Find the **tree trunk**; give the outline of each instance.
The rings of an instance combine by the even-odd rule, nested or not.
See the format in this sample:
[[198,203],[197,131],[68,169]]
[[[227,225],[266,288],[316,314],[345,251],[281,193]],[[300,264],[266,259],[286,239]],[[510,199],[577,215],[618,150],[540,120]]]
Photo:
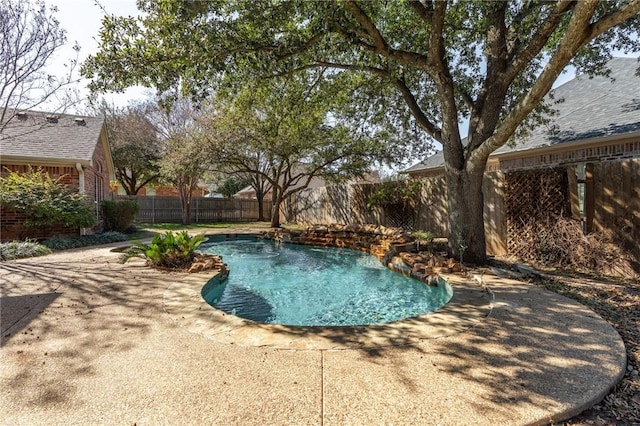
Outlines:
[[446,178],[448,197],[449,221],[449,247],[454,257],[464,262],[476,264],[486,264],[486,249],[483,212],[484,203],[482,189],[484,166],[468,167],[463,171],[446,171]]
[[182,202],[182,224],[185,225],[189,225],[191,222],[190,213],[191,205],[190,200],[187,200],[183,199]]
[[134,180],[127,179],[123,177],[124,175],[120,172],[121,173],[117,173],[117,180],[121,185],[125,191],[126,195],[137,195],[137,193],[136,186],[137,182],[134,178]]
[[184,184],[179,184],[180,191],[180,195],[182,211],[181,220],[183,225],[189,225],[191,222],[190,212],[191,206],[191,192],[190,187]]
[[264,212],[264,195],[262,191],[256,191],[256,197],[258,205],[258,221],[265,221]]
[[273,196],[272,197],[271,228],[280,228],[280,206],[282,202],[282,197],[281,192],[273,188],[272,191]]

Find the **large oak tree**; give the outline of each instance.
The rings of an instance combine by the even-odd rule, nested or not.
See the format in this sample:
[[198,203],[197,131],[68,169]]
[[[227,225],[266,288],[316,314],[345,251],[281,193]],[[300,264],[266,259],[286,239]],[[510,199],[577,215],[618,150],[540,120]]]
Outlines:
[[[613,48],[639,49],[640,0],[524,1],[434,1],[430,0],[376,1],[337,0],[317,2],[302,0],[268,2],[234,1],[138,1],[146,15],[141,18],[106,17],[101,31],[101,51],[84,65],[84,74],[94,78],[94,90],[121,90],[137,82],[164,90],[179,80],[194,95],[204,95],[225,76],[288,74],[320,66],[349,76],[338,81],[353,88],[353,112],[365,119],[376,119],[374,127],[383,121],[406,128],[414,127],[443,146],[450,219],[450,246],[455,255],[465,250],[465,259],[482,263],[486,256],[483,217],[482,178],[489,155],[519,133],[542,119],[549,110],[541,102],[565,67],[571,63],[581,72],[601,72]],[[461,133],[459,124],[465,118],[470,121],[466,140]]]
[[213,166],[229,173],[241,173],[251,177],[253,187],[259,200],[269,191],[272,197],[271,227],[279,227],[281,207],[291,197],[307,188],[315,177],[330,181],[343,181],[366,174],[373,163],[387,156],[387,149],[382,143],[341,123],[337,112],[331,108],[335,100],[334,88],[325,81],[323,69],[300,73],[286,78],[272,79],[245,86],[230,100],[220,101],[211,106],[208,115],[204,113],[200,121],[216,155],[212,158]]

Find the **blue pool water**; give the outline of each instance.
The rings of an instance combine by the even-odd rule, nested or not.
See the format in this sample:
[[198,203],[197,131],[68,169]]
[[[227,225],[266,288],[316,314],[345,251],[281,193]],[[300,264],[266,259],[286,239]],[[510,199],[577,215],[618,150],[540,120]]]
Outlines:
[[450,286],[442,280],[438,286],[433,287],[391,271],[370,255],[353,250],[334,248],[321,248],[289,244],[276,245],[273,241],[249,239],[204,243],[200,249],[205,252],[221,255],[230,268],[229,278],[223,283],[210,282],[202,289],[202,294],[207,303],[225,312],[258,322],[289,325],[328,326],[361,325],[392,322],[436,310],[448,302],[453,294]]

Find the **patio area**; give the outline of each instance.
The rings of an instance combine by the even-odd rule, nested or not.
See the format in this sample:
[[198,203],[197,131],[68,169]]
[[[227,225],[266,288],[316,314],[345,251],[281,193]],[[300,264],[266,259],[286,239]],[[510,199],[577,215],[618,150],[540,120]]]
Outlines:
[[319,329],[256,325],[217,313],[196,296],[208,276],[160,272],[136,263],[120,264],[112,245],[57,253],[43,257],[0,263],[0,321],[2,329],[0,355],[0,424],[233,424],[359,425],[364,424],[514,424],[544,424],[569,417],[598,402],[623,375],[627,365],[623,342],[611,326],[587,308],[567,298],[521,282],[490,275],[483,276],[493,295],[468,282],[453,283],[457,298],[440,311],[420,319],[403,321],[390,326]]

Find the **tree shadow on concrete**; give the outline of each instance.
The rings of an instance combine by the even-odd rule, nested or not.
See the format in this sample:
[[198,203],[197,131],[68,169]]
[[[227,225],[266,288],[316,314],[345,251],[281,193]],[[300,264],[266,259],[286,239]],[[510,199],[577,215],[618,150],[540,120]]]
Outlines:
[[61,295],[57,293],[43,293],[41,294],[33,294],[29,295],[0,297],[0,347],[5,346],[5,340],[7,340],[13,335],[15,335],[28,326],[29,323],[37,317],[39,313],[56,300]]
[[[113,254],[94,257],[79,251],[72,261],[69,256],[53,255],[10,262],[0,264],[0,277],[3,281],[2,310],[2,349],[6,355],[6,361],[11,363],[13,374],[6,380],[12,390],[11,397],[16,403],[40,406],[52,406],[74,400],[73,378],[94,374],[96,360],[109,353],[127,351],[143,343],[158,315],[162,315],[161,296],[167,277],[155,271],[147,271],[140,265],[120,265]],[[42,370],[47,371],[55,366],[68,373],[61,379],[59,375],[43,376]]]
[[[589,407],[602,399],[621,378],[626,367],[626,359],[624,345],[613,328],[587,308],[562,296],[532,287],[528,288],[503,289],[498,295],[497,306],[484,324],[472,333],[465,333],[458,339],[434,348],[438,354],[445,356],[450,362],[440,368],[450,375],[470,381],[482,380],[486,391],[481,398],[467,401],[480,412],[487,406],[504,407],[504,414],[508,418],[515,407],[541,413],[539,418],[526,418],[521,420],[536,423],[566,419]],[[552,412],[554,416],[549,418],[545,410]]]
[[[412,318],[392,329],[384,325],[340,328],[292,327],[268,327],[257,324],[245,330],[251,334],[265,329],[275,336],[287,339],[312,335],[351,349],[340,353],[350,355],[348,369],[340,371],[345,382],[366,372],[373,383],[378,373],[380,380],[393,380],[398,384],[393,391],[419,397],[431,387],[422,379],[435,371],[443,378],[479,387],[481,391],[467,391],[464,386],[440,391],[450,392],[479,416],[490,410],[500,410],[504,418],[516,423],[544,422],[573,415],[576,408],[584,408],[605,395],[609,387],[614,385],[620,370],[625,368],[624,348],[616,332],[590,310],[566,298],[523,283],[495,278],[490,285],[496,294],[495,306],[490,316],[472,327],[461,325],[461,330],[440,338],[427,338],[416,333],[420,318]],[[13,403],[47,407],[79,401],[73,380],[48,375],[46,371],[63,371],[70,377],[95,375],[100,357],[133,350],[137,345],[143,345],[153,326],[164,314],[163,297],[169,281],[180,279],[181,275],[151,270],[139,264],[119,265],[114,256],[79,253],[73,261],[52,256],[1,264],[0,277],[5,282],[2,296],[10,301],[21,300],[35,310],[42,298],[29,299],[28,295],[59,294],[28,321],[29,333],[12,336],[2,349],[13,372],[4,381],[12,391],[10,396]],[[451,327],[450,318],[439,319],[435,313],[434,337],[438,337],[437,326]],[[361,392],[360,388],[353,386],[345,392]],[[214,322],[211,327],[225,327]]]

